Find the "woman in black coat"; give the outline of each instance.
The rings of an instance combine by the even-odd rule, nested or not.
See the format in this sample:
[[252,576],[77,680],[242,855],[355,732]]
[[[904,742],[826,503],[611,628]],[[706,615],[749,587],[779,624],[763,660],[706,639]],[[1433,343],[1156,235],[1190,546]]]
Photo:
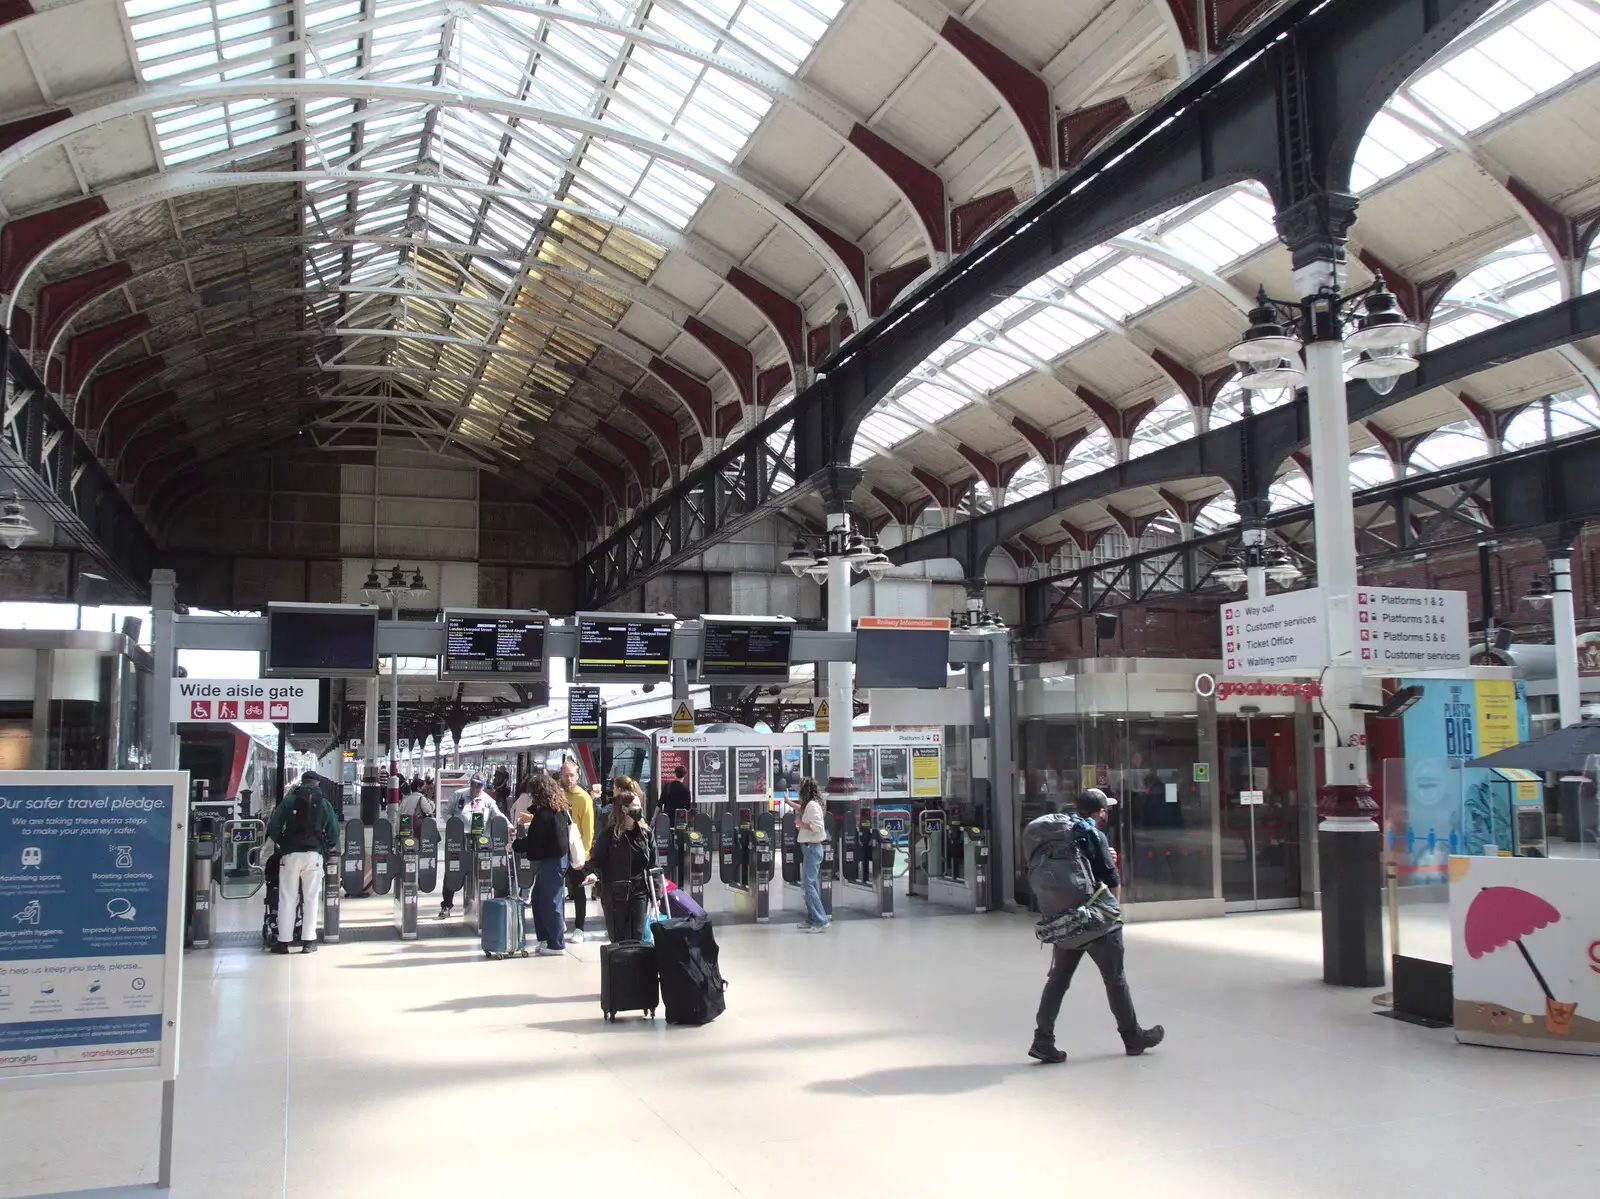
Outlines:
[[598,891],[605,917],[608,938],[611,943],[643,939],[650,893],[649,872],[655,868],[657,849],[654,837],[644,819],[642,791],[633,779],[618,778],[609,821],[597,835],[591,847],[586,885],[599,882]]

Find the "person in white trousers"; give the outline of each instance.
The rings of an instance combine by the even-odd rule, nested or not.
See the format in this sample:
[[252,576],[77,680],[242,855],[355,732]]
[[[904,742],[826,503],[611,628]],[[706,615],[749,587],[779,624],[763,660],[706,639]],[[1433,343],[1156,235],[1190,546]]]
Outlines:
[[277,943],[271,948],[274,954],[287,954],[293,941],[297,906],[302,912],[300,945],[303,953],[315,952],[317,945],[318,909],[324,875],[324,854],[336,846],[339,823],[319,784],[319,776],[309,771],[275,808],[267,831],[280,852]]

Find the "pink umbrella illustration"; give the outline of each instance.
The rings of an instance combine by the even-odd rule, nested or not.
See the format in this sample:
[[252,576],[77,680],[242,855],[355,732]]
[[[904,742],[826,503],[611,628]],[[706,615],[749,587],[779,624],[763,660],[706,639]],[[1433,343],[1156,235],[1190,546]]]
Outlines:
[[1472,958],[1477,959],[1500,947],[1514,942],[1546,997],[1546,1027],[1553,1035],[1565,1035],[1570,1031],[1573,1014],[1577,1005],[1556,1001],[1546,981],[1524,943],[1523,938],[1560,920],[1561,914],[1547,901],[1523,889],[1503,886],[1484,887],[1473,900],[1467,912],[1464,934],[1467,950]]

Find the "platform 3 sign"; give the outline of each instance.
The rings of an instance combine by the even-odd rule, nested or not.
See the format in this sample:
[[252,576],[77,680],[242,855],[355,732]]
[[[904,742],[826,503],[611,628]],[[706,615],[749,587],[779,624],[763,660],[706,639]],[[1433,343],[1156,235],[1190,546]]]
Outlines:
[[188,780],[187,772],[6,772],[0,772],[0,1083],[25,1076],[116,1073],[120,1076],[175,1078],[181,960]]

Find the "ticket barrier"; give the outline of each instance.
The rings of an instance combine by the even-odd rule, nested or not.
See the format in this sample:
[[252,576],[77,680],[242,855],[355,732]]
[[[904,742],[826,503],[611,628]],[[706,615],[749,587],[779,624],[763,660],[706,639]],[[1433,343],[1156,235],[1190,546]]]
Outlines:
[[651,829],[656,851],[655,867],[662,871],[665,877],[672,879],[676,882],[681,876],[677,869],[679,865],[676,861],[675,827],[667,811],[663,810],[657,813],[651,824]]
[[464,914],[469,928],[475,933],[481,932],[480,922],[483,903],[494,897],[494,858],[491,834],[484,825],[483,816],[474,815],[472,830],[466,841],[472,858],[464,890]]
[[447,820],[444,837],[444,871],[443,888],[453,894],[464,891],[468,864],[468,854],[465,825],[459,816],[452,816]]
[[436,889],[438,878],[438,861],[440,842],[439,826],[432,817],[424,817],[419,823],[417,830],[418,850],[418,892],[431,894]]
[[757,818],[753,825],[747,821],[741,828],[745,874],[743,883],[733,888],[734,912],[737,917],[754,920],[758,924],[770,921],[770,892],[776,864],[776,823],[770,810]]
[[361,819],[353,818],[344,824],[341,853],[341,875],[344,894],[349,897],[360,897],[365,888],[366,867],[365,858],[366,848],[365,829]]
[[787,886],[802,885],[802,856],[798,841],[798,818],[792,810],[784,813],[781,824],[781,879]]
[[860,820],[853,806],[838,816],[830,839],[837,847],[838,878],[843,882],[852,884],[864,881],[861,876],[858,864],[860,844]]
[[916,814],[912,827],[909,850],[908,883],[907,892],[910,897],[930,898],[930,879],[943,876],[946,813],[941,809],[925,808]]
[[909,826],[909,814],[899,810],[874,813],[870,808],[862,808],[859,815],[846,812],[841,821],[840,845],[845,859],[845,876],[839,891],[849,906],[868,910],[883,918],[895,916],[894,889],[897,839],[905,834]]
[[681,857],[687,881],[681,884],[686,886],[692,899],[699,904],[704,905],[705,889],[711,874],[711,820],[706,814],[698,813],[694,818],[693,827],[686,826],[674,831],[681,835]]
[[973,825],[959,824],[952,818],[947,821],[941,820],[942,827],[929,831],[929,899],[934,902],[966,911],[985,912],[989,909],[989,843],[987,830]]
[[399,819],[400,827],[394,839],[394,848],[397,859],[393,880],[394,899],[393,922],[402,940],[412,940],[417,938],[419,865],[419,838],[412,833],[410,816],[402,814]]
[[342,874],[342,856],[337,849],[326,856],[324,868],[324,892],[321,935],[321,939],[329,943],[338,943],[340,939],[340,908],[344,885]]
[[194,813],[191,809],[190,821],[188,921],[186,948],[204,949],[210,946],[213,933],[213,884],[221,821],[215,815]]
[[395,835],[393,826],[387,817],[379,817],[372,826],[372,873],[371,884],[373,893],[380,896],[389,894],[394,880]]

